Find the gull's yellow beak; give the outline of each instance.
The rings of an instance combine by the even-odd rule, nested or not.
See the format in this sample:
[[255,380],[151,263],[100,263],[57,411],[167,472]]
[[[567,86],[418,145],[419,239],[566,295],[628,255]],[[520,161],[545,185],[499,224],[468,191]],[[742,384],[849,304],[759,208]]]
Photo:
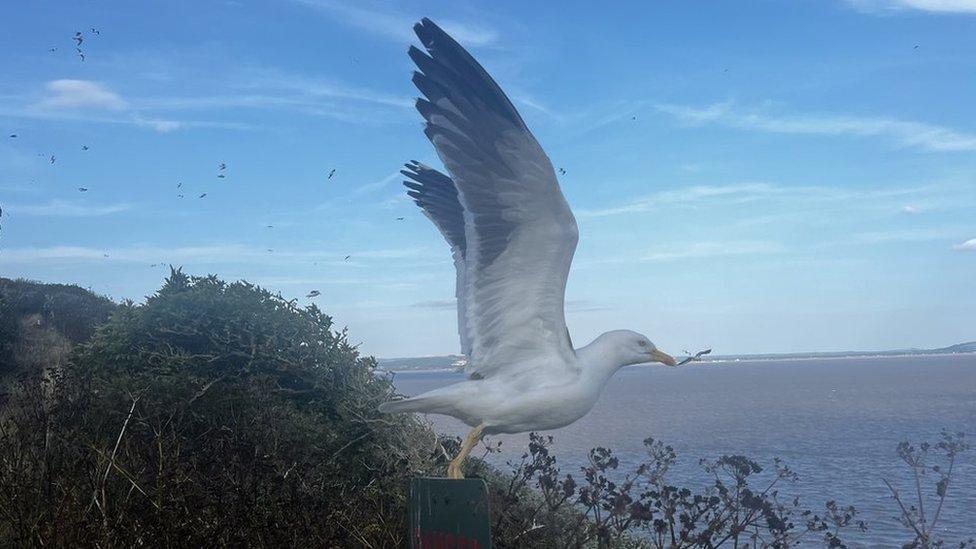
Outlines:
[[676,360],[671,356],[661,351],[654,349],[650,354],[653,361],[662,363],[669,366],[676,366]]

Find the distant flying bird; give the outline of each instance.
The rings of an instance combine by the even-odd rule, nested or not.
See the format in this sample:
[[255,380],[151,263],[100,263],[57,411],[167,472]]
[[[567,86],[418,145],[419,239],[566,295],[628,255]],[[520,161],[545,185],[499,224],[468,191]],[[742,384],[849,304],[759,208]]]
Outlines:
[[90,148],[86,145],[84,145],[80,148],[84,151],[88,151],[89,149]]
[[82,33],[79,31],[77,31],[74,36],[72,40],[76,41],[76,45],[79,46],[83,43],[84,39]]
[[345,255],[344,261],[347,260],[349,260],[351,257],[351,255],[347,255],[346,257]]
[[199,196],[200,200],[201,199],[206,197],[207,195],[207,193],[204,193]]
[[84,60],[85,62],[85,55],[82,50],[78,49],[77,50],[77,54],[83,62]]
[[85,187],[80,187],[79,186],[78,191],[82,192],[86,192],[89,190]]
[[271,248],[267,249],[268,254],[269,253],[273,253],[273,249],[269,249]]
[[402,217],[397,217],[396,220],[401,221],[402,221],[406,218]]
[[917,44],[915,44],[913,49],[919,49],[919,45]]
[[9,137],[12,138],[16,138],[19,136],[16,134],[10,134]]
[[106,258],[110,257],[109,256],[109,254],[107,253],[103,253],[103,257]]
[[331,180],[335,174],[336,173],[336,169],[332,169],[329,173],[327,179]]
[[100,35],[100,31],[94,28],[92,28],[91,27],[90,32],[95,35]]
[[177,188],[179,189],[181,188],[183,184],[182,182],[178,182]]
[[[687,357],[678,363],[679,366],[694,361],[699,361],[702,356],[710,354],[713,351],[710,349],[705,349],[707,350],[700,351],[696,353],[692,356]],[[684,351],[688,355],[692,355],[688,351]]]
[[222,179],[226,177],[225,174],[218,174],[217,176],[218,178],[222,178]]
[[275,228],[274,227],[273,225],[267,225],[266,228],[271,229]]
[[227,166],[226,165],[225,163],[220,163],[219,166],[219,170],[223,171],[224,170],[225,170]]
[[317,297],[322,294],[317,290],[311,290],[306,296],[306,298],[312,298]]
[[49,48],[48,52],[55,52],[57,51],[57,47],[56,47]]
[[183,194],[178,194],[178,198],[182,198],[180,199],[184,198],[184,195]]
[[483,435],[556,429],[571,424],[588,413],[613,374],[625,365],[654,362],[675,366],[675,360],[642,335],[629,330],[607,331],[586,347],[574,349],[565,321],[564,292],[578,237],[577,223],[559,187],[553,165],[501,88],[465,49],[426,17],[414,29],[427,52],[411,47],[408,53],[419,68],[412,80],[425,97],[415,104],[426,121],[425,132],[451,176],[414,161],[404,167],[408,194],[431,220],[450,245],[457,273],[456,290],[461,348],[467,359],[467,380],[379,406],[382,412],[421,412],[454,416],[473,428],[447,469],[449,478],[462,478],[460,465]]
[[560,175],[564,175],[566,174],[566,170],[561,167],[557,169]]
[[50,158],[50,164],[54,164],[56,161],[56,157],[53,155],[51,155]]

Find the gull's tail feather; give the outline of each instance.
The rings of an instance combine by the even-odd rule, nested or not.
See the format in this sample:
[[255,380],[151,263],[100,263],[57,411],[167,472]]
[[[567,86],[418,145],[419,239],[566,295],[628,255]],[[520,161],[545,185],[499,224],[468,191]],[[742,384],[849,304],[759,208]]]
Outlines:
[[408,413],[412,412],[437,413],[445,407],[448,403],[444,397],[439,395],[433,395],[423,394],[415,397],[394,401],[390,401],[380,404],[378,410],[382,413]]

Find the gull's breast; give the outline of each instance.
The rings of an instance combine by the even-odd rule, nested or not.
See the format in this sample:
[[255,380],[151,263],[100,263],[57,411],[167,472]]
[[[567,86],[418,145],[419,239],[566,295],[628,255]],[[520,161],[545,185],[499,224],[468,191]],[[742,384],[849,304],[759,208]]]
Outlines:
[[503,385],[495,387],[492,409],[483,416],[488,432],[507,433],[557,429],[569,425],[584,416],[594,405],[599,394],[599,387],[594,390],[577,380],[559,385],[551,385],[529,390],[512,390],[506,391]]

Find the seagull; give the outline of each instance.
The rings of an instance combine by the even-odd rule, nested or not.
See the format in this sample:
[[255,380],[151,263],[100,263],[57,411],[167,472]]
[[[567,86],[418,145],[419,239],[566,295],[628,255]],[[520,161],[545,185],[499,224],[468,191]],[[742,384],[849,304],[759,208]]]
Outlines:
[[78,191],[82,192],[86,192],[89,190],[85,187],[80,187],[79,186]]
[[404,221],[405,219],[405,217],[397,217],[396,220],[399,221]]
[[558,171],[560,175],[564,175],[566,174],[566,170],[564,168],[560,167],[559,169],[558,167]]
[[92,34],[96,35],[100,35],[100,31],[99,30],[95,28],[91,28],[90,31]]
[[80,46],[84,40],[82,33],[80,31],[76,31],[75,36],[74,34],[73,40],[75,40],[77,46]]
[[50,164],[54,164],[56,161],[56,157],[53,155],[51,155],[50,158]]
[[86,145],[84,145],[80,148],[84,151],[88,151],[89,149],[90,148]]
[[317,290],[311,290],[305,297],[310,299],[318,296],[322,294]]
[[222,171],[226,169],[226,164],[222,162],[220,162],[218,167],[220,171]]
[[18,134],[14,133],[15,134],[10,134],[9,137],[12,138],[17,138],[18,136]]
[[327,179],[331,180],[335,174],[336,173],[336,169],[331,169],[327,177]]
[[456,417],[472,428],[447,470],[449,478],[463,478],[461,464],[483,435],[556,429],[571,424],[591,411],[607,381],[623,366],[651,362],[676,365],[674,358],[658,349],[647,337],[631,330],[606,331],[588,345],[574,350],[564,317],[564,292],[578,237],[577,223],[560,189],[551,162],[503,91],[474,58],[437,25],[425,18],[413,28],[427,52],[412,46],[408,53],[419,69],[412,80],[424,96],[415,105],[426,121],[425,131],[450,175],[412,160],[405,167],[407,193],[446,238],[454,257],[461,352],[467,357],[465,381],[379,406],[381,413],[434,413]]
[[201,199],[206,197],[207,195],[207,193],[203,193],[198,197]]
[[345,255],[344,261],[346,261],[350,259],[351,257],[351,255],[347,255],[346,257]]
[[687,357],[678,363],[679,366],[694,361],[699,361],[702,356],[710,354],[712,350],[710,349],[706,349],[698,352],[693,355],[687,351],[684,351]]

